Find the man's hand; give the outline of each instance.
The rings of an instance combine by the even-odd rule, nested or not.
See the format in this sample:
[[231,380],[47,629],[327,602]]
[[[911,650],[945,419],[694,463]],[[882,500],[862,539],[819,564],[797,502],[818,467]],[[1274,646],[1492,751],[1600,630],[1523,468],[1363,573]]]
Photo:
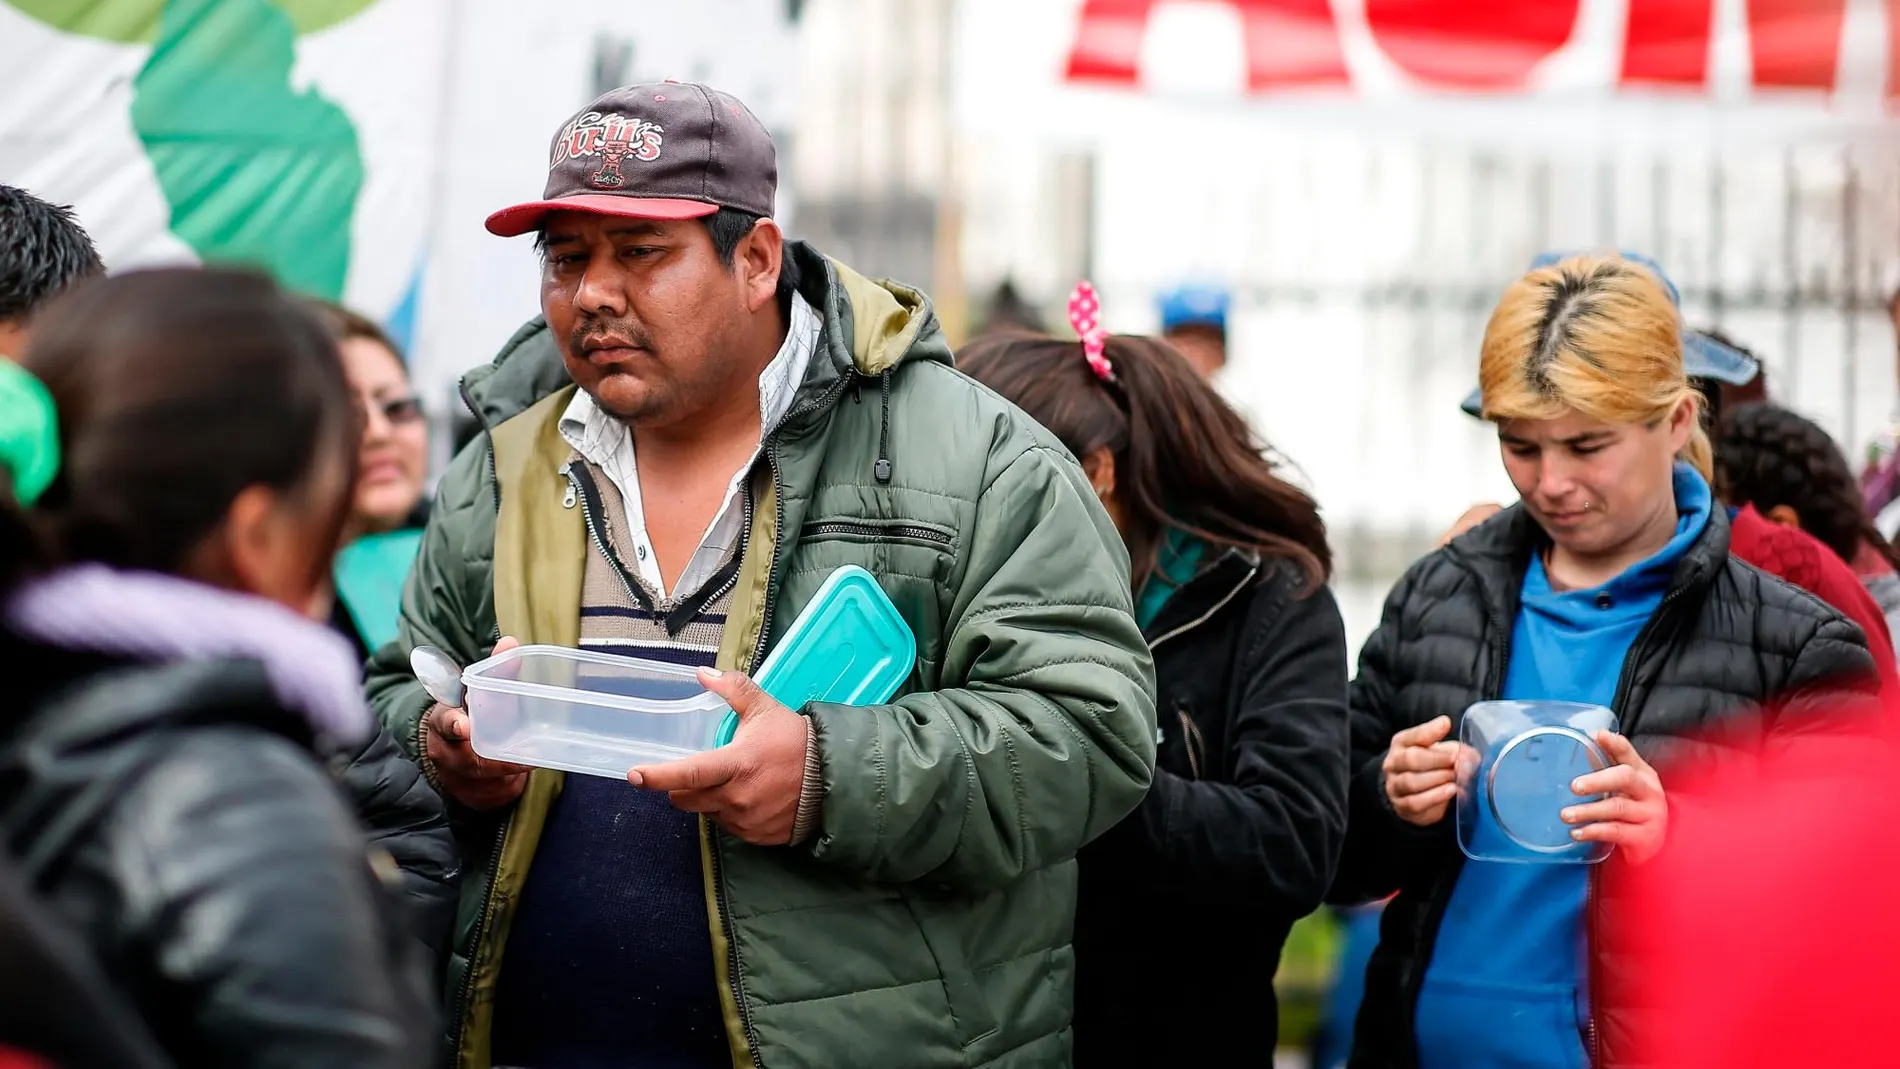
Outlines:
[[1575,779],[1571,789],[1578,795],[1610,794],[1604,800],[1563,809],[1561,816],[1566,823],[1583,826],[1572,830],[1572,839],[1582,842],[1606,842],[1620,845],[1632,863],[1641,864],[1661,850],[1667,832],[1668,808],[1666,797],[1658,775],[1623,735],[1599,730],[1597,740],[1606,755],[1616,762],[1612,767]]
[[804,717],[765,694],[754,681],[742,674],[700,668],[701,685],[730,704],[741,720],[731,744],[665,764],[631,769],[627,780],[636,787],[669,792],[671,803],[683,811],[705,814],[742,840],[757,845],[782,845],[791,842],[803,778],[809,729]]
[[1502,511],[1502,506],[1494,503],[1481,503],[1470,506],[1440,538],[1437,545],[1443,547],[1456,538],[1488,520]]
[[[463,805],[475,810],[493,810],[513,803],[525,789],[530,767],[486,760],[473,750],[470,740],[470,721],[465,711],[437,703],[425,713],[423,730],[424,752],[445,792]],[[494,648],[494,653],[500,653],[520,645],[514,638],[502,638]]]
[[1456,762],[1461,748],[1460,743],[1445,740],[1451,729],[1450,717],[1442,716],[1395,734],[1383,762],[1386,795],[1395,814],[1414,826],[1427,827],[1441,822],[1458,791]]

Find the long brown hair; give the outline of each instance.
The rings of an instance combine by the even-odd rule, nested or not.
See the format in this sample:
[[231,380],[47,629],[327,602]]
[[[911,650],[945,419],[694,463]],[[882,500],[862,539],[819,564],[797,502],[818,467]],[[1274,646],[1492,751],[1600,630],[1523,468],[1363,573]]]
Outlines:
[[377,323],[359,312],[337,303],[316,298],[305,298],[310,308],[332,333],[339,343],[360,339],[375,343],[393,355],[406,378],[408,374],[403,352],[390,335]]
[[1059,438],[1078,459],[1105,449],[1114,458],[1117,500],[1122,502],[1134,589],[1139,590],[1156,567],[1162,533],[1172,527],[1215,544],[1291,560],[1306,573],[1309,591],[1329,578],[1333,561],[1315,500],[1279,477],[1277,456],[1172,346],[1153,337],[1110,335],[1104,348],[1115,377],[1113,383],[1098,377],[1085,360],[1081,343],[1028,333],[1001,333],[974,340],[958,353],[958,367],[1022,408]]
[[261,274],[226,268],[167,268],[127,273],[83,284],[54,302],[38,320],[22,365],[44,383],[57,408],[62,466],[53,483],[29,511],[13,500],[8,480],[0,479],[0,592],[35,571],[65,563],[98,562],[121,568],[175,573],[222,520],[235,496],[251,484],[304,493],[327,464],[340,465],[348,475],[335,501],[313,501],[321,533],[333,546],[348,515],[358,425],[334,339],[308,307]]

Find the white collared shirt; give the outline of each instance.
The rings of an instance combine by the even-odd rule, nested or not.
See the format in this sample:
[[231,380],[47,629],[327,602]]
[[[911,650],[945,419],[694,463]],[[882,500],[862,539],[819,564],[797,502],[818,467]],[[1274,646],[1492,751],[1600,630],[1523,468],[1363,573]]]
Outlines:
[[794,294],[784,343],[759,376],[761,442],[746,463],[732,476],[723,502],[672,592],[666,589],[645,521],[635,456],[634,437],[626,423],[604,412],[586,391],[579,391],[560,419],[559,432],[576,451],[607,474],[623,498],[628,522],[631,559],[626,562],[644,583],[664,599],[676,601],[695,592],[722,567],[744,535],[744,509],[742,497],[749,472],[759,458],[764,438],[770,435],[788,412],[817,345],[822,325],[817,311],[801,296]]

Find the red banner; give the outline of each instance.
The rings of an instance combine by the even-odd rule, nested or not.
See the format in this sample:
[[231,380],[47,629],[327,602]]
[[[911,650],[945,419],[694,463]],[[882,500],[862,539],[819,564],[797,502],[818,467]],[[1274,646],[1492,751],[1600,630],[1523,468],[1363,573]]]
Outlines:
[[[1590,0],[1364,0],[1364,23],[1377,47],[1394,66],[1422,87],[1504,94],[1524,88],[1533,71],[1573,42]],[[1352,80],[1333,0],[1223,0],[1237,15],[1243,30],[1248,90],[1255,94],[1295,88],[1350,88]],[[1746,0],[1747,35],[1756,89],[1834,90],[1849,0]],[[1616,88],[1702,89],[1709,83],[1712,47],[1717,31],[1717,0],[1628,0]],[[1152,14],[1171,0],[1083,0],[1063,76],[1070,82],[1134,86],[1138,82],[1142,48]],[[1886,0],[1889,96],[1900,94],[1900,0]]]

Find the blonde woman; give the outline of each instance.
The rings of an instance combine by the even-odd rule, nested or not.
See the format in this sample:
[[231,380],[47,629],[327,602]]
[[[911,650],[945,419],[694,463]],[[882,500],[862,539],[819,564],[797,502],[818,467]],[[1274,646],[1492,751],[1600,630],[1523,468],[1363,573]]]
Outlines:
[[1592,986],[1617,991],[1621,959],[1608,939],[1619,895],[1593,887],[1605,866],[1512,864],[1466,860],[1451,820],[1457,721],[1470,703],[1497,698],[1567,700],[1611,707],[1629,734],[1598,737],[1613,765],[1574,782],[1577,794],[1611,796],[1562,811],[1575,840],[1616,844],[1610,866],[1645,864],[1666,846],[1673,809],[1661,756],[1734,760],[1747,738],[1705,730],[1785,694],[1763,731],[1771,737],[1810,730],[1820,721],[1817,684],[1872,696],[1874,667],[1859,629],[1815,598],[1730,558],[1728,517],[1710,496],[1710,446],[1700,421],[1701,397],[1685,375],[1679,315],[1650,267],[1614,256],[1573,258],[1533,270],[1508,288],[1489,321],[1481,353],[1482,416],[1497,425],[1502,462],[1522,500],[1418,562],[1393,590],[1350,692],[1354,765],[1347,846],[1333,896],[1345,902],[1393,895],[1368,973],[1351,1064],[1356,1067],[1565,1069],[1618,1061],[1644,1029],[1642,1017]]

